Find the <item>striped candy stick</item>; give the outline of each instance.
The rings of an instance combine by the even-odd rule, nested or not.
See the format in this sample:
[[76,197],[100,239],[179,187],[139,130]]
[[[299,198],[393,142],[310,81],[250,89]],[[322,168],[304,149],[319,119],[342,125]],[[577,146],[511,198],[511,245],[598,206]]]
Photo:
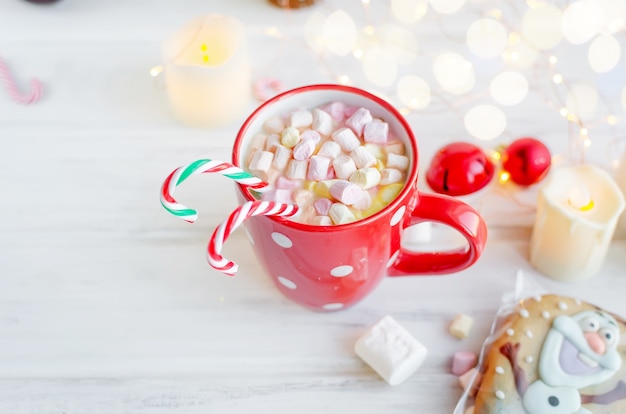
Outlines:
[[269,189],[269,184],[263,181],[257,177],[229,163],[222,161],[207,159],[200,159],[183,166],[179,167],[170,173],[164,182],[161,189],[160,200],[163,207],[172,214],[192,223],[197,219],[197,211],[189,208],[176,201],[173,196],[176,187],[192,175],[199,173],[217,173],[232,179],[237,182],[245,186],[258,192],[263,192]]
[[230,276],[234,276],[238,269],[237,264],[224,258],[221,254],[223,245],[231,233],[248,218],[259,215],[291,217],[297,214],[299,210],[297,205],[272,202],[268,201],[248,201],[234,210],[225,221],[220,224],[215,230],[209,242],[207,249],[207,260],[212,267]]
[[12,100],[17,103],[27,105],[37,102],[41,97],[43,93],[43,85],[38,79],[31,79],[31,91],[27,95],[21,92],[9,69],[4,60],[0,56],[0,79],[4,84],[7,91]]

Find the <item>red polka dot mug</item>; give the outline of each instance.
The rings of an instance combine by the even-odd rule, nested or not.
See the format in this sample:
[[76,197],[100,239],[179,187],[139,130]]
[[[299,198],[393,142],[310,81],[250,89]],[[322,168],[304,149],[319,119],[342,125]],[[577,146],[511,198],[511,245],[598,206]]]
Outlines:
[[[239,130],[234,144],[232,164],[245,170],[250,156],[249,149],[269,118],[282,117],[299,108],[313,108],[339,101],[349,108],[365,108],[377,119],[387,122],[390,134],[403,143],[408,161],[405,183],[395,198],[374,214],[342,224],[314,225],[301,222],[285,217],[252,217],[244,223],[259,261],[278,289],[287,297],[297,303],[317,311],[332,311],[346,308],[360,301],[377,286],[384,276],[437,275],[459,271],[475,263],[483,251],[487,238],[487,227],[482,217],[470,206],[454,198],[437,194],[425,194],[418,190],[418,146],[411,128],[405,119],[390,103],[361,89],[339,85],[310,85],[284,92],[265,102],[250,115]],[[404,228],[426,221],[445,224],[459,232],[468,241],[466,245],[454,250],[421,252],[405,249],[401,244]],[[241,203],[257,200],[257,195],[247,186],[238,184],[238,199]]]

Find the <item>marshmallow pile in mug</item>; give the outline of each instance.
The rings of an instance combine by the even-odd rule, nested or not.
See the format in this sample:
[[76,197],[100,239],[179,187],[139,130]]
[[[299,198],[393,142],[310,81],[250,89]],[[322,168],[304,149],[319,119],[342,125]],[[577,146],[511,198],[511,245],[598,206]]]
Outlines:
[[263,194],[262,200],[299,204],[301,212],[294,220],[313,225],[333,225],[349,223],[369,216],[381,210],[399,194],[404,185],[410,160],[405,154],[404,144],[389,133],[389,126],[384,120],[374,118],[367,108],[348,106],[341,102],[336,101],[311,109],[298,109],[282,116],[265,120],[262,131],[253,138],[248,154],[247,169],[273,186],[272,190]]

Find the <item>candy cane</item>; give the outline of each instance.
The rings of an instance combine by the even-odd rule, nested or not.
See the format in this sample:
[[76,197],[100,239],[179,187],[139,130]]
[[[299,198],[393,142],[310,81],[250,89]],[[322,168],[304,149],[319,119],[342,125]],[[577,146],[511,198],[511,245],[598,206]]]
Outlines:
[[160,200],[163,207],[172,214],[192,223],[197,219],[197,211],[189,208],[178,202],[173,197],[174,191],[176,187],[192,175],[198,173],[217,173],[232,179],[237,182],[245,186],[258,192],[263,192],[269,189],[269,184],[263,181],[257,177],[229,163],[222,161],[207,159],[201,159],[180,167],[171,172],[164,182],[161,189]]
[[209,242],[207,249],[207,260],[212,267],[230,276],[234,276],[238,269],[237,264],[224,258],[221,254],[224,243],[235,229],[248,218],[259,215],[291,217],[298,213],[299,210],[297,205],[272,202],[268,201],[249,201],[240,206],[233,211],[226,220],[219,225],[215,230]]
[[[284,91],[284,85],[279,80],[271,78],[261,78],[255,82],[253,89],[253,94],[259,101],[263,102],[269,99],[280,92]],[[272,95],[271,92],[275,92]]]
[[41,97],[43,93],[43,85],[38,79],[31,79],[31,90],[29,94],[25,94],[20,91],[8,67],[2,58],[0,56],[0,78],[5,85],[6,90],[13,101],[17,103],[27,105],[37,102]]

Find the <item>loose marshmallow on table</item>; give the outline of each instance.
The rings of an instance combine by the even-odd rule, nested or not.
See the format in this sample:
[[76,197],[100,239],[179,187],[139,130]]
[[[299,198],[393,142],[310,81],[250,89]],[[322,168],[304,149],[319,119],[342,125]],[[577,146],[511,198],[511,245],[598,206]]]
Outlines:
[[460,339],[466,338],[468,336],[473,324],[474,320],[470,316],[463,314],[457,314],[451,324],[449,328],[449,332],[454,336]]
[[477,361],[477,355],[470,351],[459,351],[454,353],[452,363],[451,372],[455,375],[460,376],[464,374],[475,366]]
[[357,341],[355,345],[355,352],[383,378],[389,385],[396,385],[401,383],[411,376],[422,365],[427,353],[427,349],[389,315],[382,318],[366,331]]

